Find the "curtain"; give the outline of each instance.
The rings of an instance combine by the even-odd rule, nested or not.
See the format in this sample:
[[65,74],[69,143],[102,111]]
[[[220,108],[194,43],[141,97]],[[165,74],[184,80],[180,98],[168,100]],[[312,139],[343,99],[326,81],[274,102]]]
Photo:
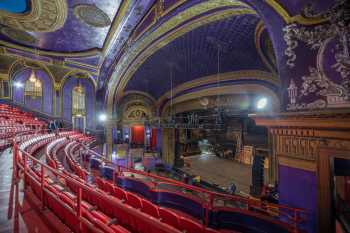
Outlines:
[[132,141],[130,142],[137,144],[144,144],[144,126],[133,126],[132,129]]

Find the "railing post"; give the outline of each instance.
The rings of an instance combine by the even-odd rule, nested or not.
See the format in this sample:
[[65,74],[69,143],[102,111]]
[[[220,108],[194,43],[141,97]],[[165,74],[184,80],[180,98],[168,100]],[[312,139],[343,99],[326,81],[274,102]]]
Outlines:
[[209,195],[209,202],[206,206],[205,211],[205,220],[204,225],[207,226],[209,225],[209,211],[213,209],[214,201],[214,196],[211,192]]
[[82,229],[81,214],[81,207],[82,193],[82,189],[80,186],[78,189],[77,204],[77,218],[79,222],[79,230],[81,233]]
[[26,182],[27,170],[27,155],[25,151],[23,154],[23,162],[24,174],[23,178],[24,182],[24,190],[26,190],[27,186]]
[[41,165],[41,195],[42,209],[46,208],[45,207],[44,194],[44,175],[45,177],[44,167],[45,166]]
[[294,227],[293,232],[296,233],[298,232],[298,228],[297,221],[298,221],[297,210],[294,210],[293,219],[293,229]]
[[18,158],[18,146],[15,140],[14,139],[13,148],[13,167],[14,171],[13,169],[15,175],[15,179],[19,178],[17,176],[18,166],[17,168]]

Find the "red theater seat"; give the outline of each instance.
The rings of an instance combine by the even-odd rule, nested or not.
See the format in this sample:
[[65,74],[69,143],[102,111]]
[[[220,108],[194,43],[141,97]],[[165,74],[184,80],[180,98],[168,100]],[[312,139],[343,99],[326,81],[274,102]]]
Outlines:
[[161,220],[161,221],[178,229],[179,227],[179,219],[178,215],[167,209],[163,208],[159,208],[159,212]]
[[142,207],[142,205],[141,198],[140,198],[134,194],[129,192],[128,191],[127,196],[126,203],[131,206],[137,209],[141,209]]
[[142,199],[142,212],[143,212],[150,215],[151,216],[157,218],[159,218],[159,211],[157,206],[150,202],[144,199]]
[[109,193],[111,195],[115,196],[115,188],[113,184],[107,181],[106,183],[105,181],[105,185],[104,188],[105,186],[105,191]]
[[96,183],[98,188],[102,190],[105,190],[105,180],[104,182],[101,178],[97,177],[96,178]]
[[180,225],[180,229],[186,232],[187,233],[202,233],[203,231],[203,225],[199,223],[189,219],[188,218],[180,217],[179,221]]
[[114,189],[115,193],[115,197],[116,197],[121,200],[126,200],[126,192],[122,189],[118,187],[115,187]]

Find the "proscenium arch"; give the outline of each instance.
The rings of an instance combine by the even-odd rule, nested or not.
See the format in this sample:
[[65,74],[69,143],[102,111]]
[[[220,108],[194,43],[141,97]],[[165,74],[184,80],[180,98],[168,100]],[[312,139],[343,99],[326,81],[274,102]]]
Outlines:
[[[267,87],[263,85],[259,84],[236,84],[234,85],[225,86],[217,87],[212,87],[205,89],[184,94],[177,97],[173,99],[173,104],[178,104],[182,102],[208,96],[217,96],[219,92],[221,95],[238,94],[250,94],[259,93],[260,95],[268,97],[271,101],[271,105],[273,110],[278,111],[280,107],[280,101],[278,95],[274,91]],[[161,117],[165,116],[166,111],[170,105],[169,99],[166,103],[159,107],[159,111]]]
[[[117,114],[120,109],[131,103],[138,102],[141,100],[146,104],[144,105],[149,105],[150,108],[152,108],[152,115],[155,115],[156,113],[157,108],[156,104],[156,100],[151,96],[147,93],[138,91],[128,91],[130,92],[125,92],[125,93],[116,103],[113,107],[113,113]],[[133,96],[133,95],[142,97],[144,98],[140,99],[128,100],[129,96]],[[145,103],[148,102],[144,100],[148,100],[149,103]]]
[[[144,38],[142,38],[137,42],[135,46],[131,48],[128,54],[121,58],[116,67],[117,68],[112,76],[108,86],[107,105],[108,113],[112,115],[112,107],[114,104],[114,100],[119,99],[118,95],[123,95],[123,90],[128,80],[137,69],[137,66],[141,64],[145,59],[160,48],[171,42],[171,41],[185,33],[192,30],[197,26],[198,27],[203,25],[203,17],[192,22],[187,23],[182,27],[174,32],[170,33],[169,25],[176,26],[180,22],[173,23],[174,19],[169,19],[170,23],[166,22]],[[204,21],[207,23],[217,21],[226,17],[231,17],[235,15],[250,14],[257,15],[257,12],[241,1],[234,1],[224,0],[222,1],[210,1],[210,8],[204,3],[196,5],[198,14],[205,12],[207,12],[200,8],[204,6],[207,11],[226,6],[225,10],[214,13],[210,16],[205,16],[206,20]],[[187,11],[194,10],[190,8],[180,13],[182,17],[179,17],[184,20],[181,22],[187,21],[193,17],[193,13],[190,18]],[[167,33],[171,34],[166,36],[167,41],[161,40],[159,40],[160,36]],[[182,29],[182,33],[178,33],[180,29]],[[228,5],[232,8],[227,9]],[[197,22],[201,20],[201,24]],[[152,45],[148,49],[148,45]]]
[[[107,103],[110,114],[113,103],[116,92],[117,94],[122,88],[118,81],[120,80],[124,80],[126,76],[130,78],[130,74],[126,75],[127,71],[135,70],[136,65],[131,66],[132,61],[137,57],[140,61],[141,50],[143,55],[143,60],[160,48],[166,45],[164,38],[160,40],[161,35],[172,32],[167,36],[168,43],[185,33],[190,31],[197,27],[202,26],[204,22],[205,24],[236,15],[249,14],[257,14],[247,4],[237,1],[223,0],[219,2],[215,1],[211,1],[198,4],[185,10],[176,17],[169,20],[156,29],[146,37],[139,40],[135,46],[128,52],[129,56],[126,55],[122,57],[116,67],[118,68],[112,75],[111,79],[108,86],[108,94]],[[179,29],[171,32],[172,28],[178,26],[194,17],[211,11],[217,9],[217,12],[212,13],[209,15],[204,16],[187,23]],[[225,5],[229,9],[222,9]],[[150,48],[146,47],[152,44]],[[181,29],[183,33],[179,33]],[[129,67],[133,67],[133,69],[129,69]],[[197,13],[194,16],[193,12]],[[157,41],[157,43],[153,42]]]

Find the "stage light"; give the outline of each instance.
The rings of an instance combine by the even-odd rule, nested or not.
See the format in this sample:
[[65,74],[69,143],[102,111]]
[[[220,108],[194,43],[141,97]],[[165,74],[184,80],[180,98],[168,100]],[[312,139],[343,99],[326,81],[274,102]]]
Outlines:
[[263,97],[259,99],[256,104],[257,109],[261,110],[266,108],[266,107],[268,103],[268,99],[265,97]]
[[14,86],[17,88],[22,88],[23,86],[24,85],[20,82],[14,82]]
[[107,120],[107,115],[103,113],[102,112],[99,116],[99,121],[104,122]]

